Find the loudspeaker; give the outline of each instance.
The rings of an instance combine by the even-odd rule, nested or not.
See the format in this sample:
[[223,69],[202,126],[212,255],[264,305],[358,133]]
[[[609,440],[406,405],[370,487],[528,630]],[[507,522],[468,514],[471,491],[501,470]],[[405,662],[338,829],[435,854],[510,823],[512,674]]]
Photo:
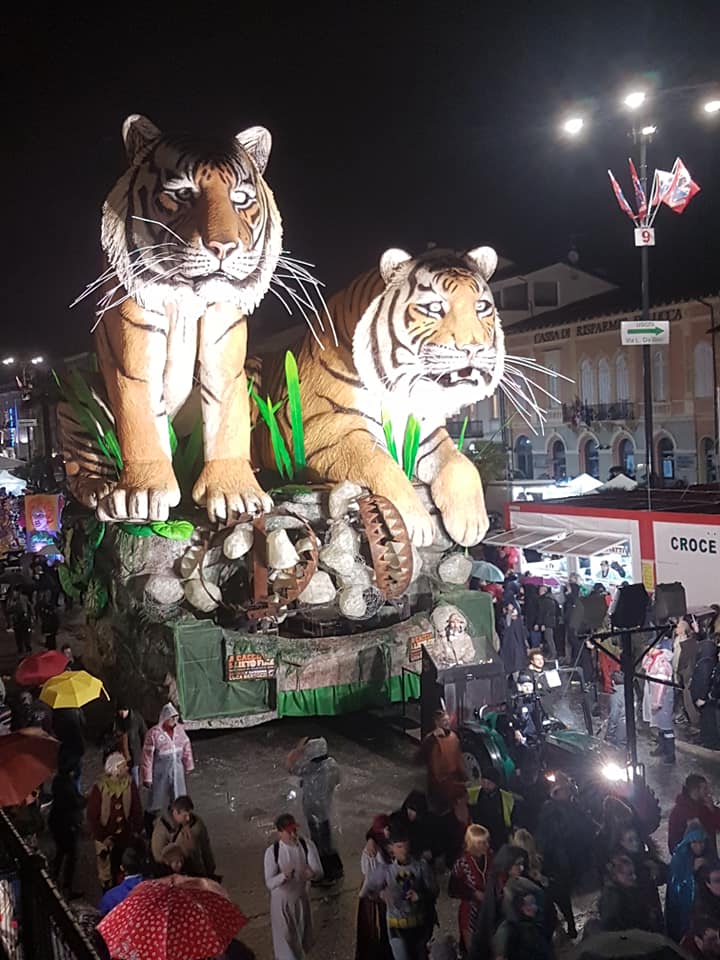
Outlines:
[[684,586],[679,582],[664,584],[657,584],[655,592],[655,622],[659,624],[671,618],[679,618],[685,616],[687,612],[686,596]]
[[619,589],[614,609],[611,618],[613,626],[620,629],[627,629],[644,625],[649,601],[648,593],[642,583],[627,585]]
[[604,594],[592,593],[585,597],[581,598],[578,605],[581,611],[581,623],[579,633],[593,632],[598,630],[602,625],[607,615],[608,609]]

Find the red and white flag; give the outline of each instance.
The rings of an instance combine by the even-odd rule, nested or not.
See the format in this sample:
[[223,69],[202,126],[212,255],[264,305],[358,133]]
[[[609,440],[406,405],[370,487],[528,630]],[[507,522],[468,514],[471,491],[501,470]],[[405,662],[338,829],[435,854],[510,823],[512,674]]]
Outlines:
[[672,180],[667,189],[661,197],[661,202],[665,203],[670,209],[679,214],[683,212],[691,200],[701,189],[697,183],[693,181],[689,171],[679,156],[674,163],[672,174]]
[[634,193],[636,206],[639,219],[642,223],[646,216],[648,209],[646,196],[639,178],[633,160],[629,159],[629,166]]
[[611,185],[620,209],[628,215],[633,222],[636,222],[636,217],[624,195],[620,186],[610,170],[607,171],[610,179]]

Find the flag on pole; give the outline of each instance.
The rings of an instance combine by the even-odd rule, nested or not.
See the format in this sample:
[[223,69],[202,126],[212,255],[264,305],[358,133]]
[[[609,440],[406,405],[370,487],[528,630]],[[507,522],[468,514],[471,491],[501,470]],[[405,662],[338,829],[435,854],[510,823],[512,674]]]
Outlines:
[[632,159],[628,159],[638,216],[641,222],[644,222],[648,210],[647,203],[647,199]]
[[683,212],[691,200],[700,190],[699,185],[693,181],[689,171],[678,156],[673,167],[671,183],[663,194],[662,200],[670,209],[679,214]]
[[619,206],[621,210],[629,216],[631,220],[636,221],[636,218],[628,202],[625,197],[619,184],[609,169],[608,174],[610,179],[611,185]]

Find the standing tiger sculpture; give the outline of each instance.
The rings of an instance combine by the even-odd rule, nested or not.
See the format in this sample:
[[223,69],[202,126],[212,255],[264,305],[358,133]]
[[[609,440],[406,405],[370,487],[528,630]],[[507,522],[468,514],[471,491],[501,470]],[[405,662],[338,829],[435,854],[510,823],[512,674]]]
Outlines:
[[68,481],[72,493],[103,520],[164,520],[181,495],[171,462],[169,421],[181,410],[198,381],[202,409],[204,465],[191,494],[213,520],[270,510],[272,503],[259,486],[250,465],[250,413],[245,367],[248,318],[268,291],[282,248],[281,219],[272,194],[263,177],[271,146],[270,132],[261,127],[250,128],[230,139],[213,142],[186,135],[165,135],[145,117],[133,115],[124,122],[123,133],[130,166],[111,191],[103,207],[102,244],[109,266],[94,288],[102,293],[95,333],[96,352],[107,396],[102,398],[114,420],[123,463],[119,478],[98,458],[66,405],[60,416]]
[[[324,351],[308,334],[297,353],[302,402],[307,469],[310,480],[335,481],[351,480],[392,501],[402,515],[412,541],[420,547],[431,544],[434,534],[433,521],[409,479],[389,452],[383,427],[383,416],[394,425],[396,442],[411,413],[422,424],[415,474],[418,480],[428,485],[449,537],[466,547],[478,543],[487,531],[488,521],[480,476],[474,464],[460,452],[445,428],[446,419],[464,406],[492,395],[503,377],[505,355],[503,330],[488,283],[498,263],[494,249],[482,247],[463,254],[432,250],[416,258],[394,248],[382,255],[380,268],[362,276],[330,300],[328,309],[337,330],[338,345],[326,341]],[[263,382],[274,396],[282,391],[281,366],[263,361]],[[266,434],[256,437],[257,457],[265,466],[272,467],[272,453]],[[290,436],[290,424],[285,414],[279,421],[287,441]]]

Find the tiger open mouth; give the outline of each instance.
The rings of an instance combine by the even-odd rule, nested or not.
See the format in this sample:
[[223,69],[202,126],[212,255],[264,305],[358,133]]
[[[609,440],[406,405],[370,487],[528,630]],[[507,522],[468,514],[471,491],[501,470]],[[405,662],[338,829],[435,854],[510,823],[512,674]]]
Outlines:
[[489,384],[492,379],[492,374],[490,370],[473,367],[465,367],[458,370],[451,371],[441,376],[437,382],[444,387],[451,387],[457,385],[474,386],[478,386],[482,383]]

